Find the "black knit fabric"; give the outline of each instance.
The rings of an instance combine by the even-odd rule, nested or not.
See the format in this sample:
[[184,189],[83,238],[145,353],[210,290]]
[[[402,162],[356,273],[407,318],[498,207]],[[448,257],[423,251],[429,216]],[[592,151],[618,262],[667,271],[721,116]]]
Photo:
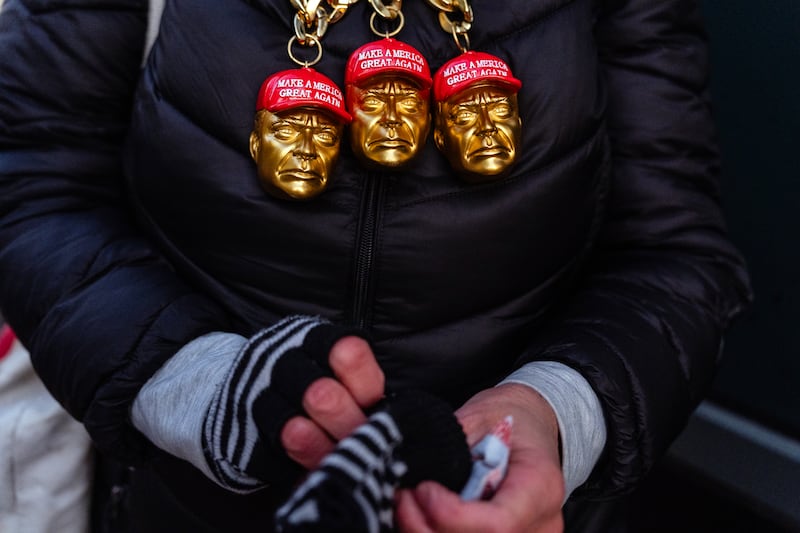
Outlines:
[[289,418],[302,413],[302,397],[308,386],[319,377],[332,375],[326,361],[332,345],[342,337],[356,332],[351,329],[332,325],[317,317],[292,316],[253,336],[238,354],[222,387],[217,390],[210,406],[203,433],[203,446],[207,461],[220,484],[233,491],[242,493],[253,492],[268,483],[279,492],[286,492],[302,472],[301,468],[287,456],[279,441],[281,428]]
[[465,484],[469,475],[471,466],[471,454],[462,428],[454,414],[450,405],[429,394],[418,392],[401,394],[387,401],[387,409],[397,424],[403,437],[397,452],[398,457],[407,464],[408,470],[401,480],[401,487],[412,487],[425,480],[434,480],[454,491],[459,491]]

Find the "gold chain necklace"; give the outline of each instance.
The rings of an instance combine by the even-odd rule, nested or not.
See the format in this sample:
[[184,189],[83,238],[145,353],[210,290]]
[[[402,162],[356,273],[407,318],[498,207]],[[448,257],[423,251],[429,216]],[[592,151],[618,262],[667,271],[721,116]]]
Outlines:
[[[289,57],[300,67],[274,73],[264,80],[257,96],[255,124],[250,136],[250,151],[264,190],[281,199],[307,200],[325,190],[339,155],[341,139],[348,124],[352,149],[364,166],[394,169],[408,166],[422,150],[432,125],[435,143],[458,175],[470,182],[485,182],[506,175],[514,162],[522,133],[516,96],[521,85],[504,60],[485,53],[471,51],[468,33],[475,21],[469,0],[427,0],[437,11],[441,29],[452,36],[461,54],[444,64],[432,78],[426,59],[414,47],[393,38],[403,27],[402,0],[371,0],[370,28],[380,39],[361,46],[348,59],[345,75],[346,99],[333,81],[312,68],[323,56],[322,39],[331,25],[337,23],[358,0],[288,0],[295,11],[292,20],[293,34],[286,45]],[[295,53],[295,47],[316,48],[316,56],[307,60]],[[431,112],[431,90],[436,111]]]
[[[345,14],[350,6],[355,4],[360,0],[290,0],[291,5],[296,9],[293,25],[295,34],[290,41],[289,48],[294,40],[304,46],[318,46],[329,25],[339,21]],[[438,19],[442,30],[453,36],[456,44],[462,52],[466,52],[470,46],[468,33],[472,26],[474,19],[473,11],[469,0],[426,0],[430,5],[439,12]],[[402,0],[369,0],[374,11],[370,19],[372,31],[379,35],[391,36],[399,32],[403,25]],[[388,34],[378,31],[375,25],[377,15],[386,20],[394,20],[399,17],[400,21],[398,28]]]

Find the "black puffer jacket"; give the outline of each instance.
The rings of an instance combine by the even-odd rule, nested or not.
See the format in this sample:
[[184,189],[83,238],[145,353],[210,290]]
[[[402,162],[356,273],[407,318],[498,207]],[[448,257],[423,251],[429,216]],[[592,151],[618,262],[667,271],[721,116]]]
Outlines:
[[[696,2],[688,0],[473,0],[472,48],[505,58],[523,85],[519,98],[524,142],[513,174],[493,184],[467,185],[454,177],[430,140],[414,166],[400,172],[366,172],[344,146],[330,190],[306,203],[279,201],[262,192],[247,148],[257,90],[268,73],[294,67],[286,53],[294,12],[288,0],[174,0],[167,3],[158,39],[144,69],[140,70],[148,7],[144,0],[6,0],[0,21],[0,298],[3,313],[32,352],[35,366],[55,396],[86,425],[101,449],[129,457],[141,456],[144,440],[127,423],[127,411],[141,384],[184,343],[211,330],[248,334],[290,313],[319,314],[368,329],[392,387],[421,385],[458,403],[528,360],[557,360],[577,369],[589,380],[601,400],[609,430],[607,451],[590,480],[575,495],[609,497],[628,490],[665,450],[707,388],[716,367],[724,328],[751,298],[743,262],[726,237],[718,201],[718,163],[706,87],[706,50]],[[324,59],[315,67],[341,85],[348,53],[375,37],[369,30],[369,3],[358,2],[323,38]],[[434,70],[459,52],[426,1],[404,2],[405,28],[397,37],[420,49]]]

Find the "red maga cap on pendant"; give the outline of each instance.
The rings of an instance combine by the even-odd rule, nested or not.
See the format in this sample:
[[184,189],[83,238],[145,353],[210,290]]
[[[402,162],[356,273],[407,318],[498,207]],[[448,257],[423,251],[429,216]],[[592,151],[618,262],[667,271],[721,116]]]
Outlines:
[[345,85],[358,85],[364,80],[377,75],[388,74],[407,77],[417,82],[423,91],[430,89],[432,81],[429,67],[427,62],[420,52],[410,45],[391,38],[384,38],[361,46],[352,53],[348,61],[345,74]]
[[498,57],[482,52],[468,51],[445,63],[434,75],[433,86],[434,98],[437,102],[441,102],[471,86],[480,83],[485,83],[502,86],[514,93],[518,92],[522,85],[521,81],[514,77],[507,63]]
[[268,77],[263,83],[258,94],[256,110],[266,109],[273,113],[301,107],[307,107],[318,108],[328,112],[346,124],[351,122],[352,118],[345,108],[342,92],[331,79],[311,68],[303,67],[278,72]]

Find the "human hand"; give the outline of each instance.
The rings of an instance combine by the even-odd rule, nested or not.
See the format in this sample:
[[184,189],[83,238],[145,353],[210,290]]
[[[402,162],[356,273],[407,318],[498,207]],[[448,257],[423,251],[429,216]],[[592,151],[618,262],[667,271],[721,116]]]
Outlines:
[[[361,406],[377,400],[382,394],[383,384],[382,375],[366,342],[352,335],[359,334],[354,329],[332,324],[318,317],[293,315],[255,334],[241,347],[212,398],[203,423],[203,453],[211,478],[231,491],[246,493],[270,484],[277,493],[289,489],[308,464],[314,464],[315,456],[327,448],[327,442],[318,435],[333,439],[360,424],[364,418]],[[294,455],[290,456],[282,436],[288,421],[310,411],[311,431],[298,431],[311,439],[300,443],[292,440],[291,424],[287,440]],[[328,362],[334,353],[334,370]],[[334,349],[341,340],[345,349]]]
[[565,490],[558,449],[558,428],[556,418],[549,404],[531,388],[517,384],[505,384],[480,392],[456,412],[471,446],[492,429],[497,421],[510,414],[514,421],[508,472],[497,493],[488,501],[468,502],[462,501],[459,495],[433,482],[421,482],[415,489],[400,491],[396,501],[396,524],[401,531],[411,533],[481,532],[494,531],[498,532],[553,533],[564,531],[561,510]]
[[310,473],[277,511],[275,517],[275,531],[282,533],[326,533],[332,531],[366,531],[387,533],[394,530],[393,506],[397,487],[414,487],[422,480],[435,480],[454,490],[458,490],[466,483],[472,464],[471,454],[462,427],[448,403],[426,392],[415,390],[405,390],[388,396],[379,409],[373,410],[366,422],[345,438],[339,441],[332,452],[324,457],[319,466]]
[[384,395],[385,378],[368,343],[363,339],[352,335],[338,340],[329,351],[328,363],[336,378],[323,377],[316,380],[306,389],[302,401],[303,407],[308,416],[296,416],[287,421],[281,432],[281,442],[289,456],[307,469],[314,469],[325,456],[334,449],[336,442],[344,438],[367,420],[364,410],[378,402]]

